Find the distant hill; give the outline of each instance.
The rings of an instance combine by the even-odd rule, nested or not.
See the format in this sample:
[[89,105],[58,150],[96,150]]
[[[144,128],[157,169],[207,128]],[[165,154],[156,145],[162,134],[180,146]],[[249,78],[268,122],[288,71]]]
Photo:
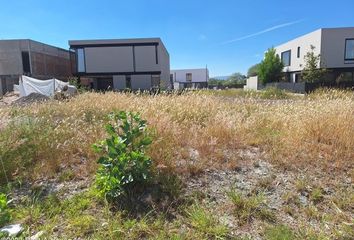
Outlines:
[[216,77],[211,77],[211,78],[219,80],[226,80],[231,76],[214,76]]

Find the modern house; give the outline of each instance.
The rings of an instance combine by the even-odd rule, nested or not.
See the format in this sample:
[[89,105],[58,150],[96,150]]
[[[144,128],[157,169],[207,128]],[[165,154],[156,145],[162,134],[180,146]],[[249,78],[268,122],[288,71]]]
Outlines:
[[195,88],[208,88],[209,72],[207,68],[200,68],[198,69],[187,69],[175,70],[171,70],[170,77],[170,81],[174,83],[174,89]]
[[141,39],[123,39],[101,40],[77,40],[69,41],[70,49],[74,53],[76,65],[73,74],[81,79],[86,79],[94,89],[101,90],[112,89],[121,90],[126,89],[139,90],[148,90],[158,88],[165,89],[172,88],[170,81],[170,65],[169,54],[160,38],[143,38]]
[[52,46],[28,39],[20,39],[16,40],[0,40],[0,96],[8,92],[13,90],[13,85],[18,83],[20,75],[25,75],[39,79],[43,79],[56,78],[65,80],[72,75],[71,72],[72,65],[70,61],[70,52],[67,50]]
[[319,67],[328,69],[327,79],[334,81],[354,81],[354,27],[348,27],[344,28],[323,28],[307,34],[275,47],[277,53],[281,58],[284,64],[284,72],[287,73],[290,82],[301,82],[301,72],[304,68],[305,64],[305,55],[311,51],[311,45],[315,47],[314,50],[315,55],[320,54],[320,60]]

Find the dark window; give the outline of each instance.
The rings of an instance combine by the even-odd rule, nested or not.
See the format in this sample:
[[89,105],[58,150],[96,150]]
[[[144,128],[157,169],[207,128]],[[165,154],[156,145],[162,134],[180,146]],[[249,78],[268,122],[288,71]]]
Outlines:
[[126,84],[126,88],[132,89],[131,88],[131,76],[130,75],[126,75],[125,78]]
[[159,47],[155,46],[155,54],[156,60],[156,64],[158,64],[158,48]]
[[300,58],[300,47],[298,47],[297,50],[297,58]]
[[186,73],[186,81],[192,81],[192,73]]
[[281,55],[281,59],[285,67],[286,66],[290,66],[291,62],[291,50],[287,50],[289,51],[282,52]]
[[30,64],[29,52],[22,52],[22,58],[23,72],[26,73],[31,73]]
[[173,82],[174,81],[173,76],[173,74],[170,74],[170,82]]
[[151,84],[152,88],[160,88],[160,75],[152,75],[151,78]]
[[346,39],[345,46],[345,60],[354,60],[354,39]]
[[85,64],[85,53],[83,48],[80,48],[76,50],[77,68],[78,72],[80,73],[84,73],[86,71]]

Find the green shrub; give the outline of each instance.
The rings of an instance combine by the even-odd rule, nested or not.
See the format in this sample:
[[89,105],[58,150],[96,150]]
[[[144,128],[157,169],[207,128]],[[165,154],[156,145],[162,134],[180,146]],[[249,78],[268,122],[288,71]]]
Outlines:
[[113,113],[109,115],[110,123],[106,126],[106,130],[109,135],[107,139],[93,145],[94,150],[103,155],[98,159],[99,167],[96,177],[96,182],[99,192],[107,198],[112,199],[126,193],[138,184],[141,184],[147,181],[151,174],[151,160],[145,153],[146,148],[153,142],[148,135],[146,129],[146,121],[142,120],[139,114],[135,113],[121,111],[117,113]]
[[276,226],[270,227],[265,230],[265,239],[270,240],[290,240],[297,239],[295,236],[294,232],[288,227],[283,225],[280,225]]
[[263,99],[288,99],[289,97],[285,90],[283,90],[273,87],[268,87],[260,92],[260,98]]
[[9,222],[11,218],[8,208],[8,203],[6,194],[1,193],[0,196],[0,227],[4,226],[5,224]]
[[271,222],[275,222],[276,218],[273,212],[272,212],[265,206],[264,201],[265,200],[263,194],[253,194],[247,197],[238,192],[234,190],[227,193],[230,199],[234,205],[234,214],[238,219],[240,225],[251,222],[254,218],[265,220]]

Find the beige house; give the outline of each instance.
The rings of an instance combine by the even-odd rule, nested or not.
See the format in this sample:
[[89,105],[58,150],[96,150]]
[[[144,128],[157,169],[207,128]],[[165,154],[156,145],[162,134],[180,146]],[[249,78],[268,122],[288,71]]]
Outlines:
[[328,77],[332,80],[354,81],[354,27],[348,27],[344,28],[323,28],[307,34],[275,47],[277,53],[281,58],[284,64],[284,72],[288,73],[288,76],[291,82],[299,82],[301,77],[301,72],[304,68],[305,64],[305,60],[304,58],[307,52],[311,51],[311,45],[315,47],[315,54],[320,54],[320,62],[319,67],[328,69],[329,71]]

